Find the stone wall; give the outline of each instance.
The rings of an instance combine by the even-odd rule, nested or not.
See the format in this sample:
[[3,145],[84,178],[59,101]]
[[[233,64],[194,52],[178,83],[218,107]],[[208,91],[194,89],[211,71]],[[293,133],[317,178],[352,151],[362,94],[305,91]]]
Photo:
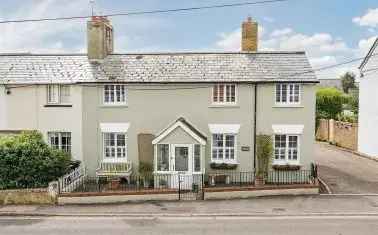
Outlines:
[[338,146],[357,151],[358,145],[358,123],[352,123],[330,120],[320,119],[316,135],[317,140],[325,141],[329,142]]
[[56,199],[52,196],[49,194],[48,189],[41,188],[43,189],[28,189],[6,190],[0,190],[0,205],[7,205],[16,204],[20,205],[25,204],[54,204]]

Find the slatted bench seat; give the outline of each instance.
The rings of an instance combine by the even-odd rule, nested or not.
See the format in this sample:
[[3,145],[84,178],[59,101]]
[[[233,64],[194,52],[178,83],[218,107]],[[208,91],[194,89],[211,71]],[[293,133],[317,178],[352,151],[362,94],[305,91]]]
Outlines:
[[115,163],[101,162],[99,167],[96,171],[96,175],[99,177],[100,176],[105,176],[109,177],[114,176],[123,177],[130,176],[130,175],[132,172],[132,163],[128,161],[129,162]]

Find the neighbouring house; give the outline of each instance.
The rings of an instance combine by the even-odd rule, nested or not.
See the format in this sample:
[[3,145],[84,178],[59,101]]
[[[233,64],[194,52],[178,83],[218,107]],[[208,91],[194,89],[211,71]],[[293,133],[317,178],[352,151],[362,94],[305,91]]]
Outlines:
[[258,134],[272,135],[274,143],[273,165],[292,165],[308,171],[313,160],[315,124],[315,92],[318,81],[304,52],[298,51],[258,51],[258,24],[250,18],[242,24],[242,51],[232,52],[191,52],[119,54],[113,52],[113,29],[108,18],[94,16],[88,23],[88,54],[0,54],[0,130],[7,131],[36,129],[40,131],[51,146],[70,153],[74,159],[81,160],[90,176],[117,175],[121,177],[138,172],[139,163],[151,163],[155,174],[179,174],[195,175],[214,171],[218,168],[226,167],[241,172],[252,172],[256,169],[255,148],[255,139]]
[[378,83],[378,38],[377,38],[359,68],[360,69],[361,77],[359,80],[359,115],[358,122],[358,151],[365,154],[369,155],[373,157],[378,157],[378,145],[375,137],[378,131],[378,91],[377,93]]

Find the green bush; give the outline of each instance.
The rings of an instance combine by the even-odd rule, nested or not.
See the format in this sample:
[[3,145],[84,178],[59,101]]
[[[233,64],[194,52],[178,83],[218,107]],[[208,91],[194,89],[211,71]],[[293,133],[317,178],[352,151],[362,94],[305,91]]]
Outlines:
[[343,111],[343,105],[348,102],[348,98],[343,94],[343,92],[335,88],[321,88],[317,91],[316,96],[316,116],[317,120],[322,119],[336,119],[339,114]]
[[19,135],[2,137],[0,139],[0,189],[22,188],[37,187],[46,187],[48,183],[69,172],[71,164],[70,156],[62,151],[51,148],[44,142],[41,134],[36,131],[27,131]]

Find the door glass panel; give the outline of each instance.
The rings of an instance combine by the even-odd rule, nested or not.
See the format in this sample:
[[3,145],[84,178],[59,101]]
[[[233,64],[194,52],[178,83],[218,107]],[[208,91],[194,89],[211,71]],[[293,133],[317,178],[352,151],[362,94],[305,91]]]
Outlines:
[[175,171],[187,171],[189,170],[188,167],[189,166],[188,161],[188,147],[175,147]]

